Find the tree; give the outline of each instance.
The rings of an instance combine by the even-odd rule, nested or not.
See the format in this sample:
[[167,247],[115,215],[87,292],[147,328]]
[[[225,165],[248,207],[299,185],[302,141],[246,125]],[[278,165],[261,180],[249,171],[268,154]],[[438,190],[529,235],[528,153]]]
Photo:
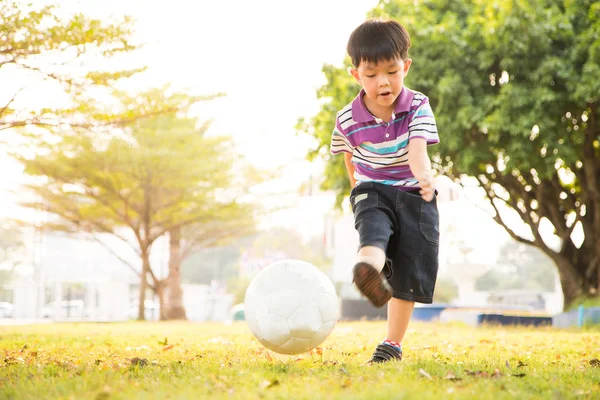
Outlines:
[[[177,93],[169,95],[163,90],[154,90],[131,97],[121,94],[119,108],[124,115],[136,109],[159,106],[163,109],[174,109],[171,113],[132,121],[124,130],[109,129],[101,134],[85,129],[63,130],[51,140],[39,138],[35,144],[37,152],[32,158],[15,151],[12,155],[22,162],[28,175],[44,179],[25,186],[40,200],[23,203],[27,207],[41,207],[57,218],[45,228],[76,233],[87,232],[96,240],[104,244],[100,234],[109,234],[130,245],[141,258],[141,269],[115,254],[140,277],[139,319],[144,319],[144,303],[146,288],[150,287],[158,296],[161,307],[161,319],[167,318],[166,293],[168,284],[171,300],[176,303],[181,300],[179,273],[180,232],[187,226],[211,227],[196,234],[214,235],[219,226],[252,224],[253,214],[251,203],[240,201],[246,191],[246,187],[252,180],[233,168],[238,166],[229,138],[206,135],[209,123],[198,126],[196,119],[185,117],[188,107],[196,101],[207,99]],[[171,237],[171,259],[169,279],[159,279],[150,265],[150,253],[155,240],[168,233]],[[135,239],[132,244],[125,235],[128,231]]]
[[[231,204],[219,204],[210,211],[210,218],[205,218],[203,222],[177,226],[169,231],[170,244],[169,271],[169,276],[167,280],[167,297],[168,308],[166,314],[166,319],[186,319],[181,288],[181,266],[185,259],[190,257],[195,250],[212,248],[226,244],[235,239],[239,239],[254,232],[255,228],[254,216],[257,210],[252,208],[248,205],[243,206],[235,201]],[[245,184],[256,180],[256,176],[246,180]]]
[[[438,171],[458,181],[470,176],[477,180],[492,210],[493,218],[516,240],[539,248],[554,261],[558,269],[566,307],[578,297],[598,296],[600,288],[600,124],[599,120],[600,66],[600,3],[586,0],[533,0],[493,2],[484,1],[460,2],[446,0],[406,1],[380,1],[369,15],[394,17],[407,27],[413,43],[410,54],[414,61],[406,85],[429,96],[440,130],[441,142],[433,158]],[[311,153],[326,156],[335,115],[334,110],[350,101],[356,93],[356,87],[350,84],[345,69],[325,65],[324,70],[328,83],[318,91],[318,97],[328,100],[314,119],[300,121],[299,130],[316,135],[320,146]],[[342,196],[348,191],[342,159],[334,159],[327,168],[324,186],[337,189]],[[549,226],[560,244],[556,249],[544,239],[544,225]],[[517,231],[522,221],[528,228],[528,234]],[[516,223],[510,221],[516,215],[520,221]]]
[[[124,17],[111,23],[107,23],[79,13],[61,17],[58,12],[60,8],[54,5],[39,7],[10,0],[0,0],[0,77],[6,102],[0,104],[0,130],[30,126],[55,126],[66,125],[87,126],[104,121],[95,120],[87,104],[91,97],[85,93],[91,88],[108,88],[121,79],[129,77],[145,69],[144,68],[122,69],[115,68],[115,64],[122,55],[135,51],[139,47],[131,42],[133,22],[131,18]],[[24,103],[16,107],[19,97],[27,95],[41,98],[39,88],[27,88],[44,82],[44,94],[51,93],[49,104],[33,109]],[[104,69],[97,70],[98,64],[107,65]],[[107,117],[106,112],[96,116]],[[120,122],[110,118],[109,122]],[[59,107],[53,105],[63,102]],[[15,79],[20,85],[14,85]]]

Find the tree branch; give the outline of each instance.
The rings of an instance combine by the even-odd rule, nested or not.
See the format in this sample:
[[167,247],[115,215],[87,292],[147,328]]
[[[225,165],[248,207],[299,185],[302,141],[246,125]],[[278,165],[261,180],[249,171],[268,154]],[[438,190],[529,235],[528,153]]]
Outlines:
[[16,92],[3,108],[0,111],[0,116],[2,116],[8,109],[11,104],[16,98],[21,91],[24,90],[24,87],[21,88],[16,91]]
[[50,72],[44,71],[40,68],[29,65],[22,63],[18,63],[18,62],[15,64],[25,69],[33,71],[43,75],[48,78],[55,80],[59,82],[67,83],[69,85],[73,85],[73,83],[72,79],[54,74]]
[[[0,62],[0,68],[5,65],[8,64],[13,64],[17,61],[15,60],[17,59],[13,58],[12,59]],[[11,56],[11,54],[8,55]]]
[[[503,202],[509,207],[517,211],[524,222],[529,225],[536,241],[543,245],[540,248],[551,251],[545,244],[539,232],[539,226],[542,216],[531,208],[531,200],[534,198],[533,195],[525,190],[525,185],[518,181],[517,178],[510,175],[506,175],[501,178],[496,178],[495,182],[506,189],[509,193],[509,198],[506,200],[500,197],[495,197]],[[520,199],[523,203],[524,210],[520,210],[518,202]],[[537,220],[534,220],[532,214],[536,214]]]
[[147,272],[149,273],[152,280],[154,284],[154,286],[150,285],[150,286],[152,289],[152,290],[156,291],[156,289],[161,282],[161,280],[157,279],[157,278],[153,271],[151,266],[150,265]]
[[507,233],[515,240],[519,242],[527,244],[534,245],[533,241],[523,238],[515,233],[502,218],[498,208],[493,200],[497,198],[497,199],[505,201],[495,194],[489,185],[484,184],[484,183],[479,177],[475,177],[478,181],[480,185],[484,190],[489,202],[495,210],[495,215],[491,217],[500,225],[504,228]]
[[13,128],[17,128],[27,126],[35,126],[53,128],[64,126],[85,128],[88,129],[95,127],[95,125],[88,123],[79,123],[64,121],[45,121],[38,118],[34,118],[17,121],[0,121],[0,131]]
[[[26,207],[30,208],[41,207],[41,209],[56,215],[75,226],[92,231],[98,231],[110,234],[114,236],[130,246],[137,252],[138,251],[134,245],[128,240],[116,232],[112,228],[97,220],[84,219],[77,207],[70,206],[65,203],[60,203],[62,210],[57,207],[50,208],[45,202],[37,202],[39,203],[26,204],[22,204]],[[39,194],[44,199],[51,197],[61,197],[47,188],[33,188],[35,193]],[[51,204],[57,205],[56,201]]]

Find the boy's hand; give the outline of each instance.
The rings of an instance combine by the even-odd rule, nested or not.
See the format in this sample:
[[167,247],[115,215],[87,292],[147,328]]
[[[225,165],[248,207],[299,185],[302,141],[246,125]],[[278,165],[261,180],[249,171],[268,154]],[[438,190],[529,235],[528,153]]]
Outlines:
[[431,175],[427,174],[419,179],[420,193],[422,197],[425,201],[429,202],[433,199],[434,195],[433,179]]
[[421,188],[420,193],[423,199],[428,202],[432,201],[434,196],[433,175],[431,168],[431,164],[427,152],[427,143],[425,139],[421,138],[415,138],[409,141],[408,160],[410,169],[417,180],[420,187]]

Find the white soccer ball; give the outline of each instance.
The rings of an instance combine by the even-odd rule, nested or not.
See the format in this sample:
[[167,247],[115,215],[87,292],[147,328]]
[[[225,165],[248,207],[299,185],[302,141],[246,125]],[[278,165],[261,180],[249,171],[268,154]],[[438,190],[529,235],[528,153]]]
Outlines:
[[297,260],[284,260],[272,263],[257,274],[251,282],[245,294],[245,318],[253,335],[267,348],[278,353],[291,355],[306,352],[320,345],[329,335],[333,329],[339,316],[339,303],[333,283],[325,274],[312,264]]

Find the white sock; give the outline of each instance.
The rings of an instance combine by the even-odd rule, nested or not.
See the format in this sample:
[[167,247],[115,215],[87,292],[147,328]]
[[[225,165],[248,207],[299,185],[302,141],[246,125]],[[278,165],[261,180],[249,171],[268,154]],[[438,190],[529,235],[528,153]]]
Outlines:
[[356,259],[357,261],[355,262],[365,262],[374,267],[380,272],[382,271],[385,263],[385,260],[379,259],[379,257],[362,255],[358,255]]

